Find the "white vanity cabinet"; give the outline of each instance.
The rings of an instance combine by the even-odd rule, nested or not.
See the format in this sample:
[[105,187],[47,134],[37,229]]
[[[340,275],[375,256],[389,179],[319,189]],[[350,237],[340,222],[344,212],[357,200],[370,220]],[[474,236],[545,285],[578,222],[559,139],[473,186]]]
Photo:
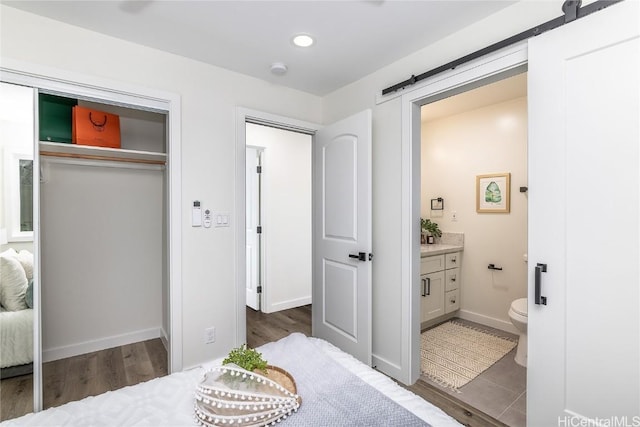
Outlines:
[[460,306],[459,295],[460,277],[461,279],[459,263],[461,259],[459,252],[445,254],[445,282],[444,305],[445,314],[458,310]]
[[454,252],[445,254],[426,256],[421,259],[421,272],[420,281],[421,303],[421,322],[426,322],[455,311],[459,309],[460,263],[461,259],[460,252]]
[[420,279],[421,305],[421,322],[431,320],[444,314],[445,276],[444,268],[445,264],[445,259],[444,255],[438,255],[422,258],[421,261],[421,275]]

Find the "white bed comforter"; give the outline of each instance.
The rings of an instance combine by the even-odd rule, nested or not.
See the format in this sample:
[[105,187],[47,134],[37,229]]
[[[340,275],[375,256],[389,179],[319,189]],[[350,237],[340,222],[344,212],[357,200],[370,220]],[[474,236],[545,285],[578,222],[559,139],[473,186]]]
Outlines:
[[[175,426],[188,426],[197,425],[193,416],[194,398],[194,389],[209,366],[220,365],[222,358],[201,367],[160,378],[97,396],[70,403],[44,411],[1,423],[2,427],[9,426]],[[313,338],[308,338],[301,334],[293,334],[280,341],[288,340],[286,344],[310,345],[322,352],[400,405],[412,412],[420,418],[435,427],[461,426],[456,421],[447,415],[443,411],[401,387],[384,375],[368,367],[325,341]],[[266,352],[268,346],[278,346],[281,341],[259,348]],[[270,360],[272,364],[278,365],[277,360]],[[320,419],[317,426],[323,426]]]
[[31,363],[33,360],[33,310],[29,309],[14,311],[6,311],[0,308],[0,368],[3,368]]

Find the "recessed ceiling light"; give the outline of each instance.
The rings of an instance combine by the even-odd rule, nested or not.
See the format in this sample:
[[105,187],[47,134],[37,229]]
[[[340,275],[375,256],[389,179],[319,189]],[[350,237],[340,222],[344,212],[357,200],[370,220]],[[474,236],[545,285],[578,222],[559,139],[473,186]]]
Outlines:
[[301,47],[308,47],[314,44],[314,40],[313,37],[307,34],[296,34],[292,39],[292,41],[296,46]]

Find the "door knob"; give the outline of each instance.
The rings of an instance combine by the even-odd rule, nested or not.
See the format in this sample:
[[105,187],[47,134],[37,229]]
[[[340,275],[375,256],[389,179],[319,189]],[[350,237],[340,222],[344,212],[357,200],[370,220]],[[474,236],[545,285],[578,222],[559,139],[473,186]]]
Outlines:
[[364,252],[360,252],[357,254],[349,254],[349,257],[352,258],[358,259],[360,261],[366,261],[367,259],[367,254]]

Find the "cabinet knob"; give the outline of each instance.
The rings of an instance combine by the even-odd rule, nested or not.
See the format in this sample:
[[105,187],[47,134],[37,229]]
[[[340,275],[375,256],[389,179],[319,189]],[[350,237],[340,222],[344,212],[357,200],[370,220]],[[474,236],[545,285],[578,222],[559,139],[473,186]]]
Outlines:
[[456,281],[456,277],[454,276],[452,276],[451,279],[452,282],[455,282]]

